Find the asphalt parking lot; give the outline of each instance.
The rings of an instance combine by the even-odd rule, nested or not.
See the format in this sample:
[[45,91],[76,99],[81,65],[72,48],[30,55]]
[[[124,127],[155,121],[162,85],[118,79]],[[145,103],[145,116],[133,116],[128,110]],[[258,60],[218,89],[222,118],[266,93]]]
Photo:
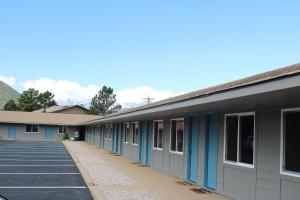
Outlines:
[[90,192],[71,157],[61,142],[32,142],[10,141],[0,141],[0,198],[11,200],[30,200],[35,199],[42,200],[46,199],[83,200],[88,200],[92,199]]

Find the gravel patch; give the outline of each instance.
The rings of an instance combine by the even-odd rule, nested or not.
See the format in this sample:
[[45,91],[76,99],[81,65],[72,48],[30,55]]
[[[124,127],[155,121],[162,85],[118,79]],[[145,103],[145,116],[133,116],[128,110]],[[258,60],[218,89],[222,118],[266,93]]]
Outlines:
[[102,159],[98,156],[97,155],[83,154],[78,154],[77,157],[77,159],[81,160],[79,161],[85,164],[83,165],[105,165],[108,163]]
[[105,192],[103,193],[104,197],[105,200],[163,200],[159,196],[150,192],[136,192],[118,191],[108,191],[110,192]]
[[123,174],[122,172],[110,166],[102,165],[99,169],[99,166],[95,165],[88,165],[90,166],[86,166],[86,170],[87,170],[89,174],[93,174],[92,179],[95,184],[101,186],[136,186],[138,185],[136,181],[132,178]]

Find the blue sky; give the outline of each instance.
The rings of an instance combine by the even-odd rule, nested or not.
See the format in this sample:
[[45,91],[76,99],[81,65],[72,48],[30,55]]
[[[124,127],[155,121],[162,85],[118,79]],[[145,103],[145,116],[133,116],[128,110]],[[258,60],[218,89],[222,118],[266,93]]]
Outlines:
[[67,80],[73,83],[78,83],[81,87],[86,89],[90,85],[96,86],[108,85],[119,91],[145,86],[158,91],[166,90],[174,94],[198,89],[251,75],[295,63],[300,61],[300,22],[299,1],[216,1],[144,0],[134,1],[129,0],[99,1],[54,0],[48,1],[16,0],[0,1],[0,76],[15,78],[13,86],[20,91],[25,88],[24,83],[31,80],[32,86],[36,85],[36,81],[42,78],[46,78],[54,81]]

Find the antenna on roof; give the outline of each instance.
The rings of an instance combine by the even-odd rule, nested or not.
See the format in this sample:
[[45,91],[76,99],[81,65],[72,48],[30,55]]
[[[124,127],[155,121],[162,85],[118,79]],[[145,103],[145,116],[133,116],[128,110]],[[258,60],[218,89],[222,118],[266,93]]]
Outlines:
[[154,101],[154,98],[152,98],[148,96],[148,97],[142,99],[144,100],[146,104],[148,104],[152,102],[153,99]]

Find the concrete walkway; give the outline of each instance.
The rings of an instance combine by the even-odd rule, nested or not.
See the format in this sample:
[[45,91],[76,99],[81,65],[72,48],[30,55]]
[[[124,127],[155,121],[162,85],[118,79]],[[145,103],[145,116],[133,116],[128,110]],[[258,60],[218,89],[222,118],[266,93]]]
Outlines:
[[84,142],[72,142],[68,141],[64,143],[74,160],[92,193],[95,199],[100,200],[160,200],[164,199],[177,200],[187,199],[192,200],[225,200],[226,198],[216,194],[202,193],[198,191],[193,191],[196,187],[189,185],[184,185],[182,181],[172,176],[166,174],[154,169],[146,167],[141,167],[135,164],[126,158],[113,155],[106,151]]

